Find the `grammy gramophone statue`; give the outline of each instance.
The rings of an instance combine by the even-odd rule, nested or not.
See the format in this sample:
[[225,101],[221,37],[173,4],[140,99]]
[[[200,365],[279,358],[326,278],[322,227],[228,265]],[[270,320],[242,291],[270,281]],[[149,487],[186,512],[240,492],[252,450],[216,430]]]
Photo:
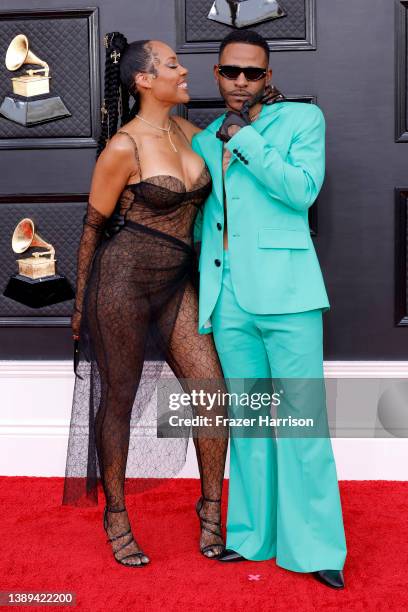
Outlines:
[[12,39],[7,51],[5,61],[6,66],[9,71],[17,70],[26,64],[42,66],[38,69],[28,69],[24,75],[11,78],[13,93],[8,93],[5,97],[0,108],[0,114],[10,120],[27,127],[70,116],[72,116],[59,96],[50,94],[50,82],[49,67],[47,63],[39,58],[30,50],[27,35],[19,34]]
[[287,14],[282,8],[277,0],[215,0],[208,16],[209,19],[215,21],[237,28],[241,28],[253,25],[261,22],[286,16]]
[[45,251],[33,252],[31,256],[17,260],[18,266],[18,273],[11,276],[3,295],[32,308],[39,308],[63,301],[72,299],[75,295],[73,290],[65,276],[56,273],[55,249],[35,232],[34,222],[28,218],[24,218],[17,225],[12,236],[12,248],[15,253],[22,253],[31,247],[41,247],[46,249]]

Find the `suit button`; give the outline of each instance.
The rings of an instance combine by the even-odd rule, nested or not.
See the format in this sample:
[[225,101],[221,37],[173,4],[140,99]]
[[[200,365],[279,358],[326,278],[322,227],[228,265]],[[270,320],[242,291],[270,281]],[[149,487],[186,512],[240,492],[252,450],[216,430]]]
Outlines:
[[234,147],[233,152],[234,154],[238,154],[238,150],[235,148]]
[[221,223],[218,222],[217,225],[217,229],[221,231],[222,227]]
[[248,163],[248,160],[245,159],[243,160],[245,165],[248,165],[249,161]]
[[220,267],[221,265],[221,261],[219,259],[215,259],[215,261],[214,262],[217,267]]

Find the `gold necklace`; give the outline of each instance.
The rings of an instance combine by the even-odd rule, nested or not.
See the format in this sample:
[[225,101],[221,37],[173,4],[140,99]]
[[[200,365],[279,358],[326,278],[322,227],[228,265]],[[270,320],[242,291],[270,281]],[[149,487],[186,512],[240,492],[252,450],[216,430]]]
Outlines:
[[259,116],[262,109],[262,107],[256,114],[251,117],[250,116],[251,123],[257,120]]
[[163,128],[155,125],[151,123],[142,117],[138,114],[134,115],[142,121],[151,127],[166,132],[168,136],[170,144],[175,152],[178,153],[178,151],[173,142],[171,138],[170,132],[171,128],[171,121],[169,118],[169,124],[168,128]]

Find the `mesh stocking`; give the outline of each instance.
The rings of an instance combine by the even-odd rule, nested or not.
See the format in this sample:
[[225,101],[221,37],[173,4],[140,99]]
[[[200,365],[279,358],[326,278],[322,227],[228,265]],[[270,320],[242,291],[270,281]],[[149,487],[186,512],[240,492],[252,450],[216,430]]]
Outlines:
[[[169,345],[169,361],[186,392],[201,391],[211,394],[218,394],[226,391],[221,365],[210,334],[202,335],[197,333],[198,308],[197,295],[192,285],[188,285],[185,290]],[[222,424],[215,427],[193,427],[193,437],[201,479],[201,491],[204,499],[199,515],[204,519],[204,525],[210,530],[219,531],[214,525],[205,522],[205,518],[210,522],[220,523],[221,504],[205,500],[221,500],[225,461],[228,443],[228,428],[223,419]],[[209,413],[207,401],[194,408],[194,416],[211,416],[214,420],[217,415],[224,417],[228,415],[225,406],[221,403],[214,405]],[[201,547],[223,543],[221,537],[211,533],[203,528],[200,543]],[[219,546],[213,546],[213,554],[219,554],[223,549]]]

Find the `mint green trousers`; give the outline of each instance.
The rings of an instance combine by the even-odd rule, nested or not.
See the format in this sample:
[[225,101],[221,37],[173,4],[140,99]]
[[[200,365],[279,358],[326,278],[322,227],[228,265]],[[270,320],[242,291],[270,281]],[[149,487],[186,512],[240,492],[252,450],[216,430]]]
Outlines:
[[[230,434],[230,477],[227,522],[227,546],[249,560],[276,559],[276,564],[286,569],[301,572],[343,568],[347,552],[336,468],[330,437],[288,436],[251,437]],[[319,378],[323,387],[322,309],[286,314],[258,315],[249,313],[240,308],[234,295],[229,266],[228,251],[224,251],[223,281],[219,297],[211,318],[215,343],[226,381],[253,378],[303,379]],[[292,413],[308,412],[307,401],[300,395],[290,403]],[[323,400],[323,411],[327,419],[326,404]]]

